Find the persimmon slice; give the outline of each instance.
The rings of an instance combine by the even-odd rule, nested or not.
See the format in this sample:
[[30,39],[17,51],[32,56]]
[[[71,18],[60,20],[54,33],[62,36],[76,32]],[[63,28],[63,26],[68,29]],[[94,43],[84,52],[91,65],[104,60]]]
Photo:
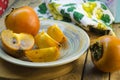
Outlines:
[[31,50],[25,51],[25,54],[28,59],[33,62],[46,62],[53,61],[58,59],[60,55],[59,51],[57,47],[48,47],[50,48],[46,48]]

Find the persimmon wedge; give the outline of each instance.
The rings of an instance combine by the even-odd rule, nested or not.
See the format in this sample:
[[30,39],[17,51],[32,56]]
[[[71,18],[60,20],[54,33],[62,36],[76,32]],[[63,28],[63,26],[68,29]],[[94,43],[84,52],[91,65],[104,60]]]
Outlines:
[[38,48],[42,48],[55,47],[59,48],[60,46],[60,44],[51,37],[44,31],[43,31],[39,33],[35,36],[35,42],[38,47]]
[[31,50],[25,51],[25,55],[28,59],[29,60],[33,62],[45,62],[54,61],[58,59],[60,55],[59,51],[57,47],[48,47],[50,48],[46,48]]
[[53,38],[55,40],[60,43],[63,43],[67,41],[67,39],[63,32],[62,31],[58,26],[59,25],[55,24],[53,25],[49,27],[48,26],[47,33],[47,34]]
[[35,40],[34,42],[34,37],[30,34],[22,33],[18,34],[13,32],[14,31],[8,30],[3,30],[1,33],[1,38],[3,49],[9,54],[15,57],[19,57],[23,56],[23,54],[25,50],[29,50],[33,48],[34,44]]

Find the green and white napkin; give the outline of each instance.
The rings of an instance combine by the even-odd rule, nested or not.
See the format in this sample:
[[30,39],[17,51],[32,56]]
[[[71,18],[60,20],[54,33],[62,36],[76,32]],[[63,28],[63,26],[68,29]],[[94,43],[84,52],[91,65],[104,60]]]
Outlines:
[[41,20],[44,19],[50,19],[66,21],[68,22],[72,22],[79,25],[88,30],[91,28],[93,28],[97,30],[103,31],[105,35],[106,34],[115,35],[112,29],[111,25],[114,20],[114,18],[112,14],[105,4],[99,1],[87,1],[85,2],[81,0],[42,0],[42,2],[39,6],[35,8],[35,12],[36,11],[38,15]]

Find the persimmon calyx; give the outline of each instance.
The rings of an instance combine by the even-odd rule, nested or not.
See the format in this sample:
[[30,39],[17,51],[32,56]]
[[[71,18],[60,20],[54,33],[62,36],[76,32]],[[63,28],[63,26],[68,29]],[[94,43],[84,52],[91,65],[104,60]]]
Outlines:
[[101,58],[102,58],[103,54],[103,45],[98,42],[94,43],[94,44],[90,46],[91,55],[94,60],[97,61]]

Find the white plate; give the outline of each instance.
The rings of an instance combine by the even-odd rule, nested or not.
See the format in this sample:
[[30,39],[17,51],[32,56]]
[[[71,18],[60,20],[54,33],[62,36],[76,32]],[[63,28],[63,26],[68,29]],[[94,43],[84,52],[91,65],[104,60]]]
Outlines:
[[86,32],[79,27],[72,24],[60,21],[50,20],[46,20],[39,22],[41,23],[41,27],[40,30],[44,29],[48,29],[46,28],[50,26],[50,25],[57,24],[64,33],[67,38],[68,41],[67,42],[68,45],[67,48],[63,49],[60,51],[61,55],[59,59],[55,61],[49,62],[39,62],[35,63],[35,62],[24,61],[13,57],[4,52],[4,50],[2,50],[2,46],[0,43],[0,57],[5,60],[12,63],[23,66],[32,67],[48,67],[57,66],[69,63],[77,59],[86,51],[89,46],[90,42],[90,40]]

